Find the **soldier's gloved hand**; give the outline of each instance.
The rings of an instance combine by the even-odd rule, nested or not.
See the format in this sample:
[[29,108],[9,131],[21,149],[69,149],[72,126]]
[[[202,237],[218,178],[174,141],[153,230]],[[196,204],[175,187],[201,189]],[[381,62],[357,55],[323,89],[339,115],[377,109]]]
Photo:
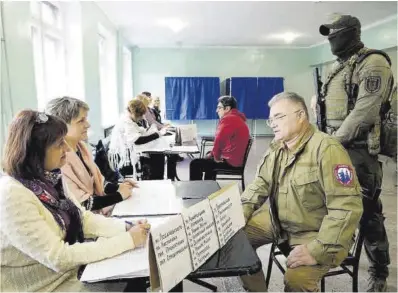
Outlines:
[[287,263],[286,264],[288,268],[295,268],[301,266],[317,265],[317,262],[311,255],[306,245],[298,245],[291,251],[287,259]]

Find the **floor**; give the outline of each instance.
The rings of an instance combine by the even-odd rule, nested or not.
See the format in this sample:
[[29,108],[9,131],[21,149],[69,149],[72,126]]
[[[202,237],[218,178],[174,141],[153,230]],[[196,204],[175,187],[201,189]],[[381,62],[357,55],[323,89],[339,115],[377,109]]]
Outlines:
[[[383,202],[384,212],[386,218],[385,222],[390,244],[390,249],[391,265],[389,266],[390,272],[390,276],[388,279],[388,292],[397,292],[397,209],[397,189],[396,184],[397,180],[396,169],[396,163],[389,159],[381,158],[384,163],[384,168],[383,189],[381,197]],[[250,183],[253,179],[257,169],[257,165],[260,161],[270,142],[271,138],[259,137],[254,141],[245,170],[246,184]],[[351,278],[346,275],[331,277],[326,280],[326,291],[331,292],[351,292],[352,285]],[[231,278],[220,278],[206,279],[206,281],[217,286],[219,291],[239,292],[243,291],[238,278],[233,277]],[[360,263],[359,282],[359,291],[366,291],[368,272],[367,274],[368,262],[363,249]],[[279,292],[283,291],[283,276],[275,265],[271,277],[269,292]],[[190,158],[187,158],[178,164],[177,172],[181,180],[188,180]],[[270,245],[266,245],[256,250],[263,264],[263,268],[267,268]],[[189,281],[184,281],[184,291],[189,292],[210,291]],[[219,181],[221,186],[230,183],[229,181]]]

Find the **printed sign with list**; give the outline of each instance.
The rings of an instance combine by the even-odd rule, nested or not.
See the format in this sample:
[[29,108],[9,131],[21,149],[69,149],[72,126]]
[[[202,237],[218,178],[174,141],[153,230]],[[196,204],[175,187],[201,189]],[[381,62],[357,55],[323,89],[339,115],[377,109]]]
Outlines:
[[193,269],[195,270],[201,266],[205,261],[219,249],[218,239],[212,211],[208,200],[206,199],[194,205],[183,211],[182,215],[184,220],[186,230],[192,259]]
[[[155,266],[156,268],[155,279],[159,280],[161,284],[155,284],[163,291],[169,291],[183,279],[192,271],[191,259],[183,220],[181,216],[172,216],[166,223],[151,230],[150,239],[150,253],[149,258],[151,274],[151,287],[153,288],[152,274],[154,271]],[[156,257],[156,259],[151,259],[151,251]]]
[[216,226],[220,245],[220,247],[224,246],[227,241],[240,229],[245,226],[245,222],[240,196],[238,184],[234,184],[223,188],[216,193],[209,197],[210,201],[211,208],[212,208]]

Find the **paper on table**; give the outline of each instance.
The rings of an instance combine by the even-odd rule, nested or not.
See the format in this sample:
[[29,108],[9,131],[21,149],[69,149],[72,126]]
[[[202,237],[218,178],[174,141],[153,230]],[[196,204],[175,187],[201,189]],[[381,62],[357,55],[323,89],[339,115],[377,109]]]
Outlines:
[[170,180],[152,180],[148,181],[138,181],[139,188],[133,189],[133,195],[128,199],[118,203],[115,206],[112,213],[113,216],[127,216],[131,215],[138,216],[152,215],[173,214],[177,214],[181,212],[183,205],[182,199],[177,197],[175,189]]
[[175,142],[175,134],[171,135],[165,136],[162,136],[157,139],[147,143],[139,145],[134,145],[134,148],[136,152],[162,152],[169,151],[171,148],[171,144],[172,146]]
[[[87,265],[80,279],[80,281],[89,283],[115,279],[130,278],[149,276],[148,248],[147,247],[131,250],[117,256],[93,263]],[[166,221],[167,221],[168,217],[152,217],[147,219],[153,228],[155,228]],[[141,219],[143,217],[128,217],[123,220],[134,221]]]
[[137,249],[131,250],[117,256],[97,262],[93,263],[87,265],[80,279],[83,282],[97,282],[105,280],[124,278],[129,278],[140,277],[149,275],[148,253],[146,248],[141,248]]
[[171,152],[191,153],[198,153],[199,151],[198,147],[195,145],[192,146],[174,146],[171,148]]
[[187,125],[179,125],[178,127],[180,131],[181,137],[181,141],[182,143],[195,140],[197,137],[197,125],[195,124],[189,124]]

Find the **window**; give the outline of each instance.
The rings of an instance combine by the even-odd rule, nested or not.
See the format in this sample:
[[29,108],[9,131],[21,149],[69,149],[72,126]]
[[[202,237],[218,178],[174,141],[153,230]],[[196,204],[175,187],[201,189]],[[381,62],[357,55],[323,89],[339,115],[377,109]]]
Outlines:
[[128,103],[133,97],[133,93],[132,74],[132,62],[131,53],[129,49],[125,47],[123,47],[123,97],[125,107]]
[[98,45],[99,55],[99,68],[100,82],[101,102],[102,124],[104,128],[114,125],[117,120],[119,115],[116,82],[116,37],[104,28],[103,26],[99,25]]
[[65,50],[63,32],[61,25],[62,21],[59,7],[52,3],[48,2],[35,2],[31,2],[33,22],[32,27],[32,37],[35,73],[36,84],[38,104],[38,109],[43,109],[48,101],[55,97],[65,94],[66,89]]
[[[83,99],[82,63],[81,36],[74,31],[69,31],[80,24],[79,4],[74,3],[41,1],[30,1],[32,17],[31,36],[32,40],[34,61],[38,108],[42,111],[48,101],[56,97],[67,95],[71,95]],[[68,26],[63,24],[68,22]]]

